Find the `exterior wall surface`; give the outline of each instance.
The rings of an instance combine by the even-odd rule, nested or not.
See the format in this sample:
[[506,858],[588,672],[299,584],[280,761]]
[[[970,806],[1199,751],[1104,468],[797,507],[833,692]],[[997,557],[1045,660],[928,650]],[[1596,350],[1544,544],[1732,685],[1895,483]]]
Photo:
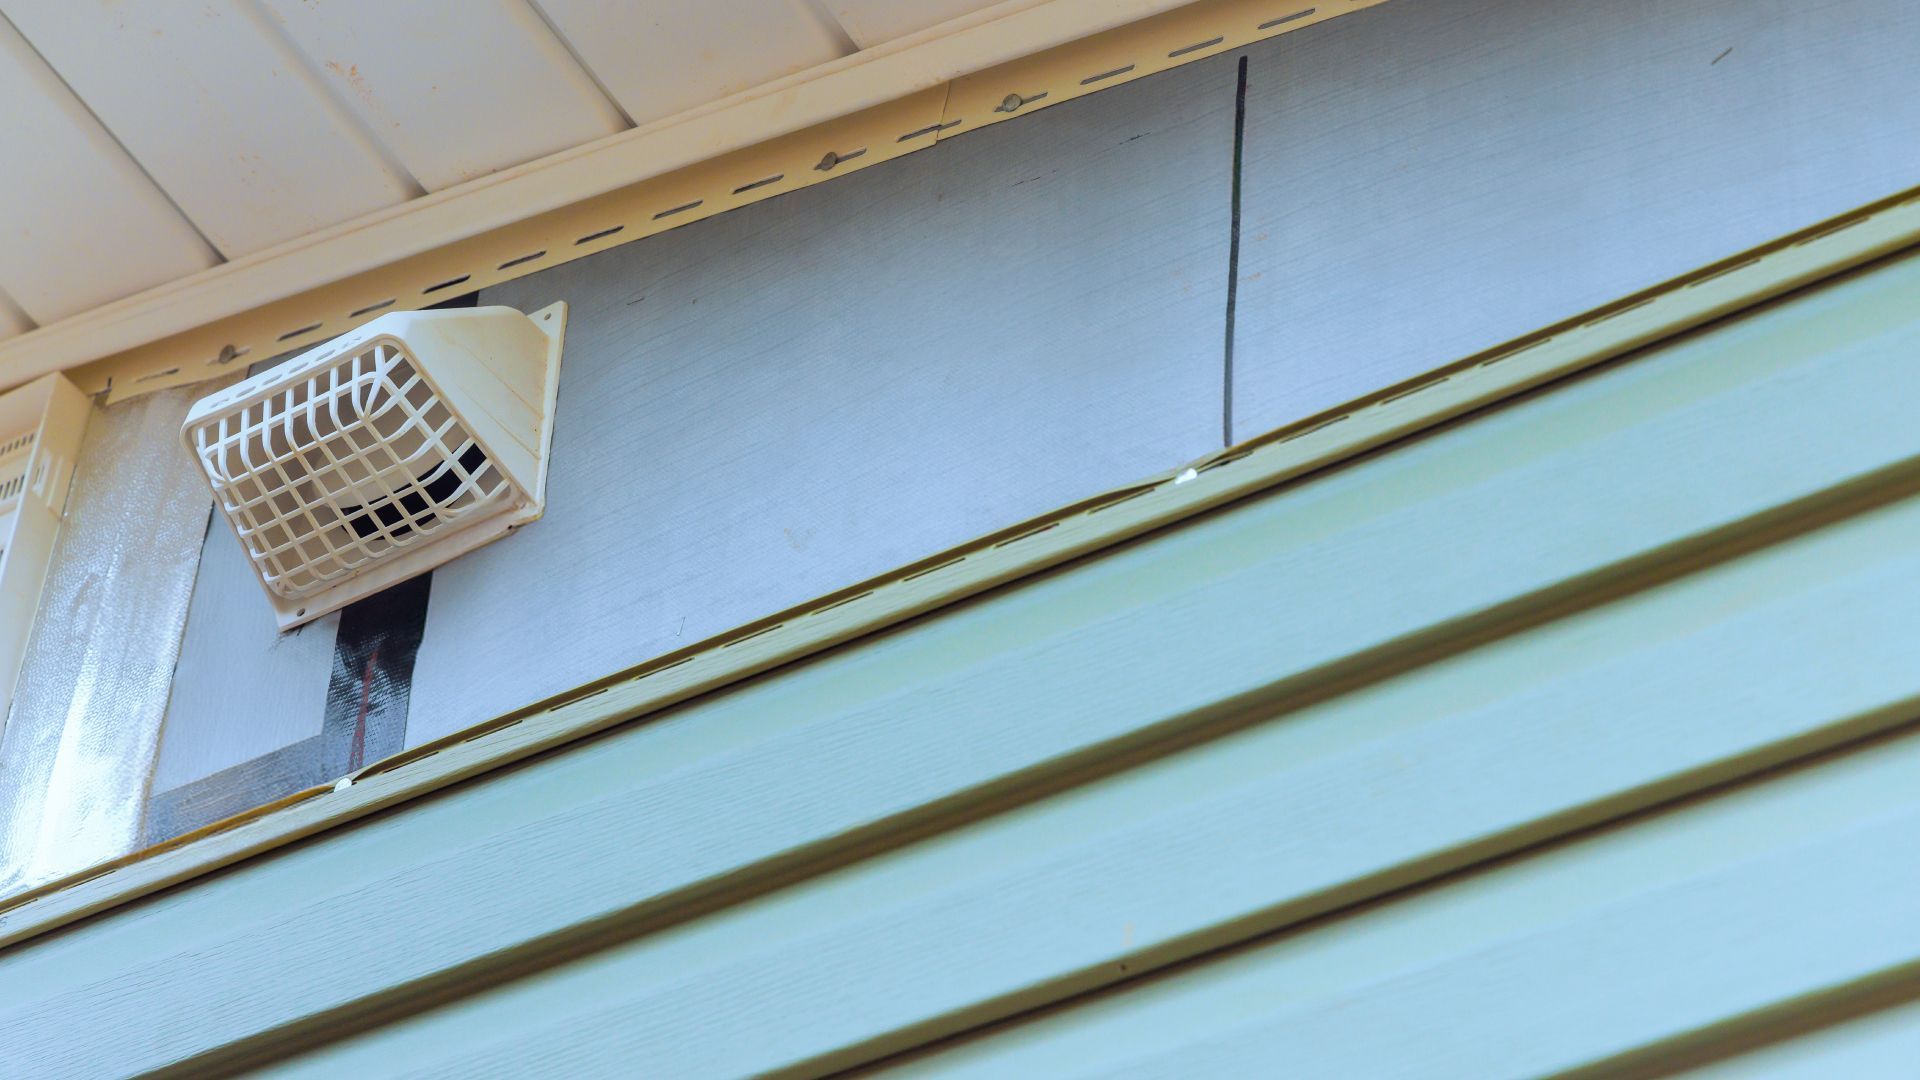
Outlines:
[[120,1074],[185,1062],[212,1071],[315,1042],[294,1073],[820,1073],[951,1040],[891,1064],[919,1073],[1237,1075],[1277,1062],[1299,1075],[1508,1075],[1753,1054],[1788,1061],[1770,1039],[1820,1028],[1801,1057],[1900,1046],[1902,1012],[1825,1027],[1913,994],[1914,916],[1920,693],[1920,435],[1908,405],[1920,391],[1920,258],[1908,258],[1766,308],[1337,470],[480,782],[467,785],[0,955],[7,1059],[19,1073]]
[[[408,695],[375,708],[363,741],[379,755],[419,745],[1048,510],[1189,461],[1906,188],[1920,176],[1920,77],[1911,61],[1920,12],[1899,0],[1830,0],[1819,5],[1741,0],[1411,0],[1370,9],[948,141],[910,156],[485,290],[480,301],[527,308],[570,302],[547,518],[432,574]],[[335,617],[280,636],[226,536],[209,536],[154,778],[150,841],[339,776],[339,749],[351,741],[361,672]]]
[[[0,951],[0,1075],[1903,1075],[1920,1040],[1920,253],[1901,253],[1531,391],[1393,445]],[[1037,308],[968,337],[992,312],[949,312],[913,347],[845,364],[840,328],[877,332],[859,305],[821,317],[809,305],[857,284],[899,297],[922,255],[834,264],[835,234],[861,205],[944,190],[954,173],[883,171],[523,281],[511,295],[580,296],[571,480],[612,483],[704,426],[736,434],[717,463],[690,452],[647,489],[692,522],[703,487],[818,516],[842,538],[820,562],[740,558],[702,568],[717,608],[783,603],[790,573],[815,591],[1027,510],[986,500],[934,521],[923,491],[883,507],[779,477],[783,409],[830,417],[822,462],[897,484],[859,410],[883,402],[929,450],[1073,412],[1076,377],[1092,406],[1024,445],[1038,459],[1094,415],[1117,445],[1087,450],[1074,476],[1101,485],[1219,445],[1215,420],[1284,423],[1721,258],[1920,178],[1894,141],[1912,100],[1884,98],[1917,20],[1901,6],[1841,0],[1811,10],[1802,35],[1749,31],[1750,7],[1718,2],[1389,4],[1332,25],[1327,46],[1381,65],[1351,79],[1427,81],[1477,132],[1471,144],[1366,143],[1423,106],[1338,84],[1321,95],[1270,91],[1255,80],[1296,78],[1315,34],[1045,113],[1083,179],[1126,157],[1132,120],[1150,115],[1232,162],[1236,102],[1245,162],[1336,177],[1375,211],[1282,198],[1289,185],[1240,175],[1239,309],[1204,290],[1221,237],[1159,243],[1206,304],[1142,286],[1118,227],[1072,201],[1119,200],[1129,214],[1186,214],[1162,163],[1073,189],[1041,212],[1004,194],[1026,178],[983,151],[949,166],[980,182],[941,228],[1053,267],[1049,244],[1021,245],[1064,219],[1088,230],[1084,287],[1009,288],[1003,306]],[[666,646],[667,584],[606,596],[584,553],[698,567],[737,536],[648,536],[646,504],[586,504],[435,575],[415,699],[508,706]],[[1690,103],[1659,120],[1751,143],[1777,137],[1783,167],[1702,181],[1719,159],[1675,135],[1631,166],[1583,161],[1515,103],[1531,88],[1594,125],[1641,78],[1670,77]],[[1719,99],[1692,68],[1753,57],[1825,91],[1833,114],[1751,124],[1742,111],[1768,77]],[[1430,178],[1437,199],[1497,177],[1485,228],[1403,205]],[[1019,477],[1020,454],[929,474],[960,491]],[[1084,326],[1087,306],[1127,292],[1156,330]],[[544,595],[572,596],[593,628],[511,614]],[[1370,150],[1283,133],[1316,108]],[[979,421],[937,371],[987,373]],[[1552,223],[1568,273],[1520,241]],[[693,301],[722,295],[745,322],[693,319]],[[1466,42],[1475,15],[1509,27],[1507,45]],[[1026,355],[1020,328],[1079,313]],[[798,286],[779,267],[824,265],[830,289]],[[1309,268],[1336,315],[1300,310]],[[1018,498],[1071,499],[1058,472]],[[650,425],[617,403],[678,402]],[[1340,360],[1327,379],[1297,378],[1307,356]],[[901,411],[951,390],[951,414]],[[875,378],[849,406],[825,388]],[[1192,165],[1212,200],[1221,162]],[[1344,250],[1323,216],[1351,213]]]

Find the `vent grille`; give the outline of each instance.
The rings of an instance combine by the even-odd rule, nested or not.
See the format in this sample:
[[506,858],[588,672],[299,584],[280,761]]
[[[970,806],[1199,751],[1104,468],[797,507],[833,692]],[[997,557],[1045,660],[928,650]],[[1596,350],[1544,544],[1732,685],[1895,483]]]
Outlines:
[[48,495],[46,479],[55,468],[65,464],[51,449],[43,450],[36,455],[36,433],[30,432],[0,443],[0,515],[11,515],[16,508],[16,502],[31,489],[37,495],[44,497]]
[[285,630],[456,557],[541,516],[566,308],[556,303],[529,316],[505,306],[389,313],[351,334],[202,399],[190,411],[182,432]]
[[268,589],[290,600],[310,596],[367,564],[430,538],[467,515],[501,506],[510,495],[509,484],[420,373],[412,357],[397,343],[383,340],[312,373],[263,400],[199,428],[194,438],[215,490]]

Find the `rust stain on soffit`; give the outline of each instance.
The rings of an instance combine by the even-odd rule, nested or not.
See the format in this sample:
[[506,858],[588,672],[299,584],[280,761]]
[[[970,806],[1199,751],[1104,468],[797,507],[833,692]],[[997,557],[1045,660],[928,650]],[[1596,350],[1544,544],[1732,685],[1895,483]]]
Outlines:
[[936,141],[1380,3],[1376,0],[1010,0],[979,12],[695,109],[360,218],[123,299],[0,343],[0,390],[52,371],[66,371],[83,390],[115,399],[223,375],[235,364],[302,347],[351,329],[386,311],[417,308],[934,145]]

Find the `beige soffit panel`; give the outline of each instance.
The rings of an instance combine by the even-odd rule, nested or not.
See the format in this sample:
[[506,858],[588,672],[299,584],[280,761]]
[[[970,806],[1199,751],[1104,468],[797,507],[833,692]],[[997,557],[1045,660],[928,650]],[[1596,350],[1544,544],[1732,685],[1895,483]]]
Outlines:
[[635,124],[657,120],[848,55],[855,47],[837,25],[806,0],[652,0],[645,4],[610,4],[600,0],[532,0],[557,33]]
[[418,196],[421,190],[331,95],[256,8],[246,2],[199,5],[107,5],[50,0],[10,0],[5,9],[14,24],[217,249],[231,259]]
[[0,291],[0,340],[29,331],[35,325],[18,306],[4,291]]
[[333,786],[315,788],[0,902],[0,948],[450,785],[653,713],[1296,479],[1524,392],[1920,244],[1920,189],[1915,189],[1743,253],[1343,406],[1223,450],[1180,470],[1091,498],[714,637],[367,767]]
[[393,207],[0,343],[0,387],[98,360],[72,376],[84,390],[125,395],[213,377],[241,356],[257,359],[345,332],[388,307],[425,307],[437,286],[479,288],[920,148],[934,141],[1384,1],[1350,0],[1322,9],[1283,4],[1290,12],[1276,17],[1269,0],[1009,0],[979,13],[764,85],[749,92]]
[[894,40],[974,12],[989,5],[978,0],[824,0],[824,5],[859,47],[866,48]]
[[[31,319],[43,325],[157,285],[184,277],[220,262],[216,254],[5,17],[0,17],[0,237],[0,286]],[[27,381],[31,376],[4,379],[7,388]]]
[[262,0],[296,48],[426,189],[433,192],[617,132],[630,125],[525,0],[327,0]]

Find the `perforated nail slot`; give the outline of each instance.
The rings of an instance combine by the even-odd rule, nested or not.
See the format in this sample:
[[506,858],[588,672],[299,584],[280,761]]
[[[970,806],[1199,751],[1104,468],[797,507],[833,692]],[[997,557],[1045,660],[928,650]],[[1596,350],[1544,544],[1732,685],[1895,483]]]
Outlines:
[[1258,29],[1265,30],[1306,18],[1316,13],[1317,9],[1310,8],[1270,20],[1259,24]]
[[1171,51],[1167,54],[1168,58],[1177,58],[1201,50],[1219,45],[1224,41],[1224,37],[1215,37],[1209,40],[1195,43]]
[[1089,76],[1081,80],[1080,85],[1090,85],[1134,71],[1135,65],[1128,64],[1124,66]]
[[956,126],[964,121],[960,117],[945,123],[938,123],[908,132],[898,137],[896,142],[905,142],[910,140],[939,132]]

